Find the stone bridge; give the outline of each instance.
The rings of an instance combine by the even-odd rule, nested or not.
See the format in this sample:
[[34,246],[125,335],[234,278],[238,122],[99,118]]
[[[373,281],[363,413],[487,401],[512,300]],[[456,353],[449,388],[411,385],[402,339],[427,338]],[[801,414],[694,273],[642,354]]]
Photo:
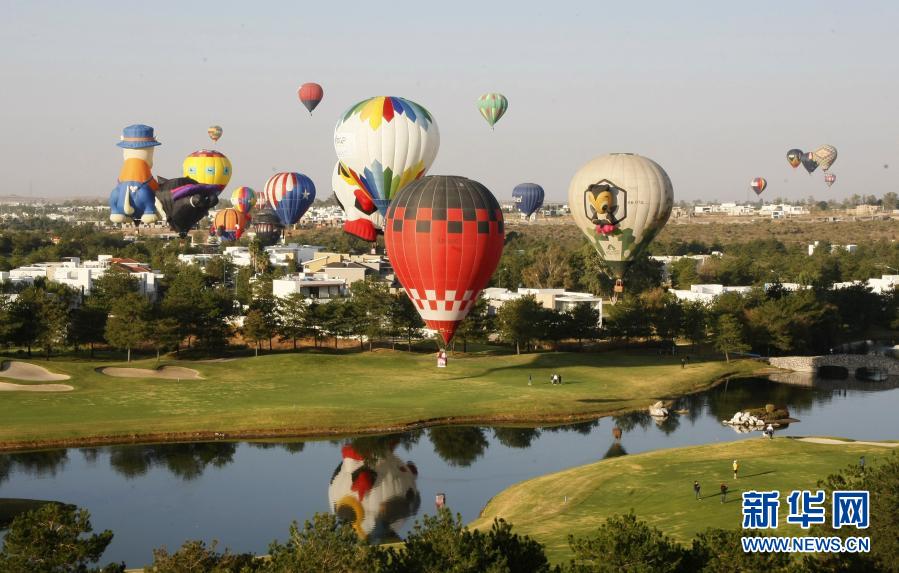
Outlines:
[[790,371],[817,373],[821,367],[831,367],[844,368],[850,376],[855,374],[857,370],[863,368],[873,371],[885,372],[892,376],[899,376],[899,360],[884,356],[876,355],[846,354],[834,354],[819,356],[801,356],[773,357],[769,358],[769,365]]

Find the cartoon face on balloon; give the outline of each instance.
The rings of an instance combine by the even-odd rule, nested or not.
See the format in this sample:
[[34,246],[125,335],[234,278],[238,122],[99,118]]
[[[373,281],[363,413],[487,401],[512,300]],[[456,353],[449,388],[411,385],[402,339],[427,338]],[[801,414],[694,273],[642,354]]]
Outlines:
[[609,235],[615,231],[622,220],[626,219],[627,201],[627,192],[610,181],[604,180],[597,183],[589,185],[584,192],[584,211],[595,226],[597,232],[603,235]]

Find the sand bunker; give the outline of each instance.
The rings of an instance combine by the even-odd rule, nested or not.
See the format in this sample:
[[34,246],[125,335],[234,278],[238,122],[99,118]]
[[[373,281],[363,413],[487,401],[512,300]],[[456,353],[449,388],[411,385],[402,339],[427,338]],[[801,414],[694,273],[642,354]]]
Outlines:
[[[0,365],[0,377],[26,381],[41,381],[39,382],[69,380],[70,376],[62,374],[55,374],[40,366],[24,362],[16,361],[3,361]],[[72,390],[71,386],[66,389]]]
[[29,385],[0,382],[0,392],[11,391],[40,392],[61,392],[70,391],[74,389],[72,386],[64,384],[45,384]]
[[165,366],[158,369],[144,369],[134,368],[112,367],[98,368],[97,372],[109,376],[125,378],[146,378],[169,379],[200,379],[202,378],[196,370],[182,367],[170,366]]

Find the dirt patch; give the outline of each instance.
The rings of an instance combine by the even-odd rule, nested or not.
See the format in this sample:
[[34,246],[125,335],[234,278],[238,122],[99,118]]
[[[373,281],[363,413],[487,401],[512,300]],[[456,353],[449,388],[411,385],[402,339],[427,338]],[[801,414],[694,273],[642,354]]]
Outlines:
[[[71,376],[53,373],[43,367],[29,363],[17,361],[3,361],[0,365],[0,377],[8,378],[16,380],[29,381],[38,381],[42,382],[68,380]],[[73,388],[67,387],[68,391]],[[14,384],[11,386],[19,386]]]
[[149,378],[179,380],[184,379],[193,380],[202,378],[196,370],[182,367],[170,366],[165,366],[158,369],[148,369],[117,367],[105,367],[96,369],[97,372],[108,376],[123,378]]
[[75,387],[64,384],[42,384],[30,385],[0,382],[0,392],[14,391],[37,392],[59,392],[72,391]]

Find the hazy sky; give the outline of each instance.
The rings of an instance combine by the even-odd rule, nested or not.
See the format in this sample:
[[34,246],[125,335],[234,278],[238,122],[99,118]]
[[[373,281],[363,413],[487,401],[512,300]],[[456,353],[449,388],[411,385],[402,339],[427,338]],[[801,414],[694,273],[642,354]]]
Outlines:
[[[321,198],[330,195],[330,172],[336,160],[331,139],[336,118],[352,103],[373,95],[399,95],[421,103],[437,118],[442,145],[431,173],[463,175],[483,182],[502,200],[522,180],[542,183],[550,200],[563,200],[572,174],[593,156],[616,151],[638,152],[659,162],[673,179],[676,199],[744,199],[750,178],[763,175],[770,181],[765,196],[841,198],[847,195],[899,191],[899,2],[792,1],[710,2],[428,2],[422,1],[166,2],[0,0],[0,194],[27,193],[45,197],[108,196],[122,163],[117,143],[122,127],[135,122],[153,125],[163,146],[157,148],[154,174],[177,177],[185,155],[209,144],[205,128],[215,122],[225,129],[218,146],[235,165],[231,186],[261,187],[273,171],[296,170],[312,176]],[[828,191],[820,169],[812,176],[789,167],[784,156],[789,147],[811,149],[825,143],[838,147],[837,183]],[[506,94],[510,108],[493,133],[476,110],[476,97],[490,90]],[[306,80],[322,83],[326,97],[311,117],[297,101],[296,88]]]

